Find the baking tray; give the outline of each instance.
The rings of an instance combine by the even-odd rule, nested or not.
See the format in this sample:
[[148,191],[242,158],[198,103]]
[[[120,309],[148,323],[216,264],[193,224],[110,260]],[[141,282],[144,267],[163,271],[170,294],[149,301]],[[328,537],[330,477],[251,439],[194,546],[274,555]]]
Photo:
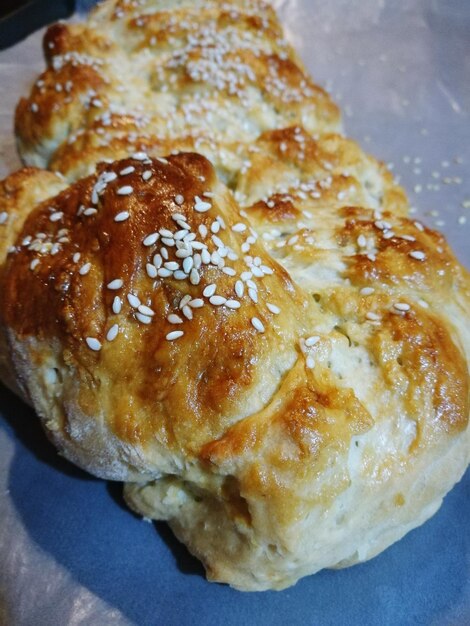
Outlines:
[[[325,571],[300,581],[296,586],[282,592],[242,593],[205,581],[202,568],[173,537],[164,524],[153,525],[140,520],[124,507],[119,485],[94,479],[58,457],[43,435],[33,412],[8,392],[0,388],[0,623],[10,626],[118,625],[198,626],[283,625],[462,626],[470,624],[470,473],[448,494],[439,512],[432,519],[370,562],[343,571]],[[470,3],[465,1],[288,0],[275,2],[289,36],[317,81],[328,87],[343,109],[346,132],[374,154],[386,161],[407,189],[418,216],[445,233],[461,260],[470,267],[470,36]],[[40,32],[0,55],[0,176],[18,165],[11,128],[14,106],[43,64],[40,55]]]

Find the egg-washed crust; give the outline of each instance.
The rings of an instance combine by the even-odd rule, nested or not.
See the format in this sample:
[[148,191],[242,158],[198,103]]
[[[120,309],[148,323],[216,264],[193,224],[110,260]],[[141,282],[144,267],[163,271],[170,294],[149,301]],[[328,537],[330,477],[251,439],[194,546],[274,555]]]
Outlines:
[[[288,199],[294,219],[276,210],[278,198],[269,178],[262,182],[268,197],[242,209],[203,156],[188,152],[157,160],[140,153],[118,162],[100,165],[95,173],[66,188],[60,177],[29,168],[4,180],[0,202],[7,219],[0,225],[2,269],[0,307],[4,368],[13,369],[21,394],[34,405],[50,438],[66,457],[97,476],[128,481],[125,494],[130,505],[147,517],[166,519],[177,534],[204,563],[209,577],[246,590],[282,588],[323,567],[339,567],[370,558],[431,515],[467,467],[469,452],[469,276],[453,256],[442,236],[395,212],[320,201],[313,189]],[[365,180],[351,150],[351,176],[358,195]],[[330,193],[337,179],[332,162]]]
[[[312,81],[295,53],[283,37],[281,27],[272,8],[261,0],[231,1],[226,3],[217,1],[184,3],[149,1],[144,3],[108,2],[93,12],[84,24],[57,24],[49,28],[44,38],[44,50],[48,68],[35,83],[29,97],[20,101],[17,108],[15,126],[20,154],[27,165],[56,168],[72,180],[91,172],[93,164],[110,154],[117,158],[170,141],[179,149],[190,149],[188,142],[208,143],[219,146],[236,143],[248,144],[264,131],[299,124],[311,133],[340,130],[339,110],[326,93]],[[172,151],[164,149],[160,156]]]

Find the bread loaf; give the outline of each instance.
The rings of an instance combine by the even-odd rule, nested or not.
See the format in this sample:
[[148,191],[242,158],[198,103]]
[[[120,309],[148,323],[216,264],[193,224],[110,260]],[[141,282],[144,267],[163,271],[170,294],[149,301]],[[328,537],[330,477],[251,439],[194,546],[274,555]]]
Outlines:
[[384,166],[342,135],[337,107],[310,78],[285,40],[271,7],[260,1],[105,1],[84,24],[52,26],[44,38],[48,68],[17,108],[16,127],[20,152],[27,166],[0,185],[0,376],[35,408],[50,439],[64,456],[97,476],[125,482],[125,497],[130,506],[147,518],[167,520],[177,537],[203,562],[209,578],[243,590],[282,589],[323,568],[348,566],[371,558],[432,515],[469,463],[469,429],[470,283],[468,273],[454,257],[442,235],[407,217],[408,199]]

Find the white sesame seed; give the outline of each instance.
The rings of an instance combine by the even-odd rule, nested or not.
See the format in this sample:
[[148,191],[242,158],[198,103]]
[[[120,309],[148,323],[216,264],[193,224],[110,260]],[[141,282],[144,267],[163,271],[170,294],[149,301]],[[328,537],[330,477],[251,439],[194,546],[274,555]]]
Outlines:
[[160,250],[160,253],[163,258],[163,259],[168,260],[169,256],[168,254],[168,250],[164,247],[163,246]]
[[252,317],[254,318],[251,318],[251,323],[254,328],[259,332],[264,334],[265,328],[260,319],[256,317]]
[[30,265],[30,269],[33,270],[38,266],[40,262],[37,258],[32,261],[31,261]]
[[176,270],[173,275],[173,278],[177,280],[185,280],[188,276],[184,271],[180,270]]
[[101,348],[101,342],[97,339],[93,337],[86,337],[86,342],[89,348],[94,351],[99,351]]
[[258,295],[256,290],[252,288],[249,288],[248,293],[249,296],[251,300],[255,303],[259,302],[258,301]]
[[264,272],[260,268],[256,266],[252,266],[251,269],[253,275],[259,278],[263,277],[264,276]]
[[417,229],[422,232],[424,231],[424,227],[420,222],[416,221],[415,220],[414,224]]
[[149,159],[149,158],[148,154],[143,151],[139,151],[131,155],[131,157],[133,160],[144,161]]
[[169,270],[174,271],[178,270],[180,266],[179,265],[178,263],[173,261],[169,261],[164,263],[164,267],[168,269]]
[[190,320],[194,319],[193,318],[193,313],[191,308],[187,305],[182,308],[182,312],[185,317]]
[[156,278],[158,274],[157,269],[153,264],[147,263],[146,266],[146,271],[148,276],[153,279],[154,278]]
[[429,308],[429,304],[425,301],[421,299],[419,299],[418,302],[419,305],[424,308]]
[[151,317],[155,315],[155,312],[149,307],[145,305],[141,304],[138,308],[138,311],[143,314]]
[[188,303],[191,308],[199,308],[203,307],[204,303],[203,299],[197,298],[196,299],[190,300],[189,303]]
[[158,274],[159,277],[163,278],[167,278],[171,276],[172,275],[172,271],[162,267],[157,270]]
[[77,252],[73,255],[72,259],[74,263],[78,263],[79,259],[80,261],[81,253]]
[[209,298],[209,302],[213,305],[216,306],[220,306],[226,303],[226,298],[222,297],[224,296],[216,295],[214,295]]
[[426,258],[426,256],[424,252],[420,251],[411,251],[409,254],[409,256],[417,260],[424,261]]
[[214,221],[211,225],[211,232],[215,234],[219,232],[221,227],[219,222],[218,221]]
[[235,290],[236,294],[240,299],[243,295],[244,291],[244,285],[242,281],[241,280],[237,280],[235,284]]
[[181,309],[189,303],[191,299],[191,297],[189,294],[185,294],[187,295],[183,296],[179,304],[179,308]]
[[308,355],[306,359],[306,364],[307,368],[312,369],[315,367],[315,362],[314,358],[310,355]]
[[363,248],[367,246],[367,242],[366,237],[362,234],[360,234],[357,239],[357,243],[359,247]]
[[182,331],[172,331],[166,335],[166,339],[169,341],[172,341],[176,340],[184,335],[184,332]]
[[185,258],[183,262],[183,269],[186,274],[189,274],[191,271],[193,267],[194,262],[192,257],[190,256],[189,256]]
[[148,181],[152,176],[153,175],[152,171],[148,170],[147,170],[142,173],[142,178],[144,181]]
[[234,276],[236,275],[236,271],[233,268],[229,267],[223,267],[222,270],[222,272],[229,276]]
[[123,284],[123,280],[119,279],[114,279],[109,283],[107,284],[107,288],[113,290],[117,290],[122,288]]
[[216,285],[213,283],[208,285],[207,285],[203,291],[203,294],[204,296],[209,298],[215,294],[216,289]]
[[169,163],[169,161],[163,157],[156,157],[156,160],[163,164],[168,165]]
[[232,227],[232,231],[237,232],[244,232],[246,229],[247,228],[245,224],[241,223],[237,223],[233,226]]
[[[183,205],[184,201],[184,197],[180,194],[177,194],[174,199],[176,204],[180,206]],[[185,219],[184,216],[183,216],[178,219]]]
[[172,324],[181,324],[183,323],[183,319],[179,316],[173,313],[171,314],[169,314],[167,318],[168,322]]
[[192,254],[192,250],[183,248],[179,248],[175,253],[175,254],[177,258],[186,259],[186,258],[191,256]]
[[194,201],[195,201],[194,208],[195,211],[201,213],[207,212],[212,206],[211,203],[203,201],[199,196],[195,196]]
[[[176,222],[180,221],[185,221],[186,219],[184,215],[180,213],[175,213],[170,217]],[[176,202],[176,199],[175,200]]]
[[150,324],[152,320],[153,319],[149,316],[138,312],[135,315],[136,319],[142,323],[145,324]]
[[0,211],[0,225],[4,224],[6,223],[8,218],[8,214],[6,211],[2,211],[1,213]]
[[320,337],[318,336],[310,336],[305,339],[305,346],[307,347],[311,347],[315,345],[320,339]]
[[123,186],[117,189],[117,194],[120,195],[124,196],[125,195],[129,195],[133,193],[133,189],[132,186],[126,185],[127,186]]
[[365,287],[360,290],[360,295],[367,296],[372,294],[373,292],[374,294],[375,289],[370,287]]
[[366,319],[370,320],[371,321],[377,321],[381,320],[381,316],[373,312],[367,312],[366,315]]
[[159,233],[154,232],[154,233],[149,234],[143,241],[143,245],[147,247],[149,247],[153,245],[158,241],[159,237]]
[[124,176],[134,172],[135,171],[135,167],[133,166],[128,166],[120,171],[119,174],[122,176]]
[[163,260],[161,255],[157,253],[153,257],[153,262],[154,266],[158,269],[162,266]]
[[94,207],[90,207],[83,210],[83,215],[88,216],[89,216],[93,215],[97,213],[97,209],[93,208]]
[[279,307],[275,305],[270,303],[266,303],[266,305],[268,309],[271,313],[276,314],[276,315],[280,313],[280,309]]
[[173,238],[163,237],[162,237],[161,241],[165,246],[174,247],[175,245],[175,241]]
[[132,308],[137,308],[139,307],[141,303],[139,298],[133,294],[132,293],[128,293],[130,294],[127,294],[127,299]]
[[83,276],[87,274],[88,274],[91,268],[91,263],[89,262],[87,263],[85,263],[79,270],[79,274]]
[[57,211],[50,214],[49,219],[52,222],[56,222],[62,219],[64,214],[60,211]]
[[129,217],[130,216],[129,212],[125,211],[122,211],[115,216],[114,221],[117,222],[121,222],[126,221]]
[[202,263],[207,265],[208,264],[211,262],[211,256],[207,249],[203,248],[201,252],[201,257]]
[[226,301],[225,304],[229,309],[239,309],[241,305],[239,301],[231,299],[230,299]]
[[203,196],[208,198],[212,198],[214,197],[214,193],[209,191],[204,191],[202,194]]
[[200,234],[202,238],[204,238],[206,237],[208,233],[208,229],[207,228],[204,224],[200,224],[198,228]]
[[121,312],[122,304],[121,298],[119,296],[115,296],[112,306],[113,313],[117,315],[118,314]]
[[187,236],[189,233],[190,232],[186,229],[182,229],[173,234],[173,238],[177,241],[178,241],[185,239],[186,241]]
[[398,302],[399,303],[394,303],[393,306],[396,310],[406,312],[404,311],[409,311],[411,307],[410,306],[408,303]]
[[117,336],[119,332],[119,328],[118,324],[114,324],[109,330],[106,336],[106,339],[109,341],[113,341]]

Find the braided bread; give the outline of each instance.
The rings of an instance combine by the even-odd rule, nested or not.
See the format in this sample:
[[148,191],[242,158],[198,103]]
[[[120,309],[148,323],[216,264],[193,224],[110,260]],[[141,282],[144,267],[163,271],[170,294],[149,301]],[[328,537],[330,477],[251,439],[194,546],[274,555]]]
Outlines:
[[147,518],[167,520],[174,532],[205,565],[208,577],[243,590],[281,589],[324,567],[342,567],[369,559],[431,516],[469,463],[469,277],[440,234],[407,217],[407,198],[385,167],[340,134],[338,111],[324,92],[313,84],[282,36],[273,11],[259,0],[174,2],[104,2],[85,24],[52,26],[45,38],[48,68],[25,101],[18,105],[16,124],[21,154],[30,167],[10,176],[0,186],[0,376],[35,408],[49,437],[65,457],[99,477],[124,481],[127,504]]

